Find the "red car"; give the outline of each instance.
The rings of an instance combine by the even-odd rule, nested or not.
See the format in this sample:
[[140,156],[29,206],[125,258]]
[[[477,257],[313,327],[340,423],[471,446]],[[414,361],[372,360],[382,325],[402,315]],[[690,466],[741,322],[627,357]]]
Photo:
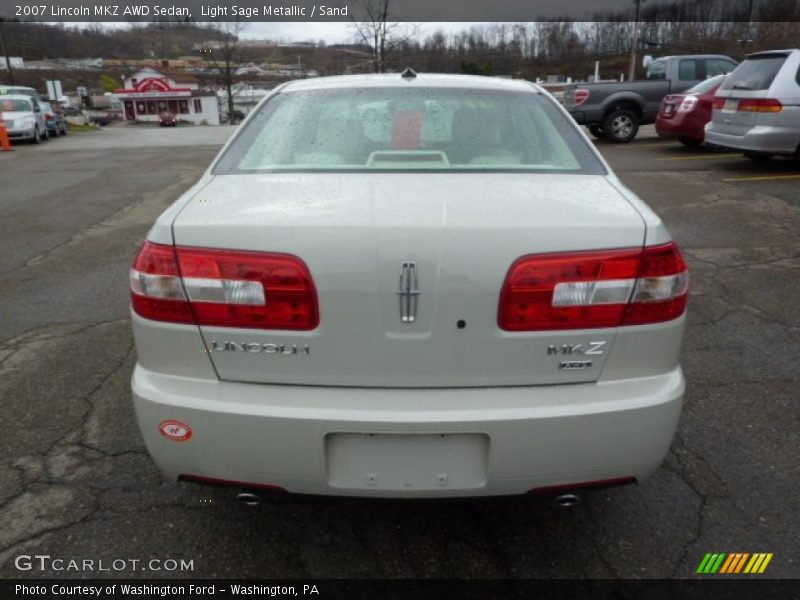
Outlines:
[[704,141],[704,127],[711,120],[713,98],[726,75],[718,75],[701,82],[683,93],[667,95],[663,100],[655,124],[656,131],[659,136],[677,138],[686,146],[693,147],[701,145]]
[[168,126],[177,126],[178,122],[176,117],[174,113],[165,111],[165,112],[160,113],[159,118],[159,123],[161,127]]

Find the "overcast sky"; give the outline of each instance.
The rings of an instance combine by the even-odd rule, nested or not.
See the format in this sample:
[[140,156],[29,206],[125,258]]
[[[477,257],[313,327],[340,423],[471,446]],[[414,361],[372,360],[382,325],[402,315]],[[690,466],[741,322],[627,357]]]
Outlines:
[[[352,24],[345,22],[307,22],[249,22],[241,36],[248,39],[264,39],[293,41],[324,40],[327,44],[344,43],[353,41],[353,33]],[[418,24],[420,37],[424,37],[433,33],[438,30],[443,30],[446,34],[459,32],[483,24],[475,22],[427,22]],[[128,28],[128,23],[102,23],[104,27],[121,28]],[[88,23],[76,23],[76,25],[88,25]]]
[[[243,33],[243,37],[253,39],[286,39],[291,41],[318,40],[322,39],[328,44],[353,41],[353,31],[351,23],[337,22],[328,23],[320,22],[277,23],[261,22],[251,22]],[[447,33],[454,33],[482,24],[478,23],[435,22],[419,23],[420,36],[424,37],[440,29]]]

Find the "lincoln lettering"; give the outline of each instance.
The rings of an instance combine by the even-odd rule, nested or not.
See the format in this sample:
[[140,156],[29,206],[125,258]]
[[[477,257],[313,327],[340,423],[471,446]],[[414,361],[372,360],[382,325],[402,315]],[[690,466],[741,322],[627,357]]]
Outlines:
[[220,341],[215,340],[211,342],[211,349],[215,351],[235,351],[257,354],[267,354],[296,355],[300,354],[307,355],[311,354],[309,345],[282,344],[266,343],[267,344],[242,342]]

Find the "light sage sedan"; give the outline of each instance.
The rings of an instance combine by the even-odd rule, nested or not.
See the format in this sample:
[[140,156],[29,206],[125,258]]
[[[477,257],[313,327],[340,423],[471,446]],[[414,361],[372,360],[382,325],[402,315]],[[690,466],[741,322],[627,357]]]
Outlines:
[[254,110],[197,183],[157,219],[130,271],[133,328],[139,358],[131,383],[138,422],[149,452],[168,479],[237,486],[249,502],[258,490],[283,490],[293,493],[407,498],[555,493],[567,505],[579,489],[642,481],[656,470],[670,447],[680,414],[685,383],[679,363],[689,280],[684,260],[658,216],[620,182],[571,118],[547,92],[529,82],[468,76],[424,75],[408,70],[401,74],[333,77],[295,81],[277,88]]

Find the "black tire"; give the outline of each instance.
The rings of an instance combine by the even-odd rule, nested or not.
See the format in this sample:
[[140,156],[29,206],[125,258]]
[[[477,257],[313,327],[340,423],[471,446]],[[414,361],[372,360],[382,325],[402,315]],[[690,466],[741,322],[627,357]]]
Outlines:
[[34,137],[32,141],[33,144],[37,144],[37,145],[41,143],[41,135],[40,135],[38,127],[34,127]]
[[625,108],[618,108],[613,110],[605,116],[603,123],[603,130],[605,135],[605,139],[614,143],[628,143],[636,137],[639,127],[639,116],[632,110]]
[[703,144],[702,142],[696,139],[692,138],[687,138],[683,137],[678,139],[683,145],[689,148],[696,148]]
[[66,136],[68,132],[68,130],[66,124],[64,124],[62,130],[61,135]]
[[60,132],[59,131],[58,126],[57,124],[52,134],[49,134],[51,138],[52,137],[56,137],[56,138],[60,136]]
[[772,154],[746,151],[744,152],[744,156],[751,160],[755,162],[767,162],[771,160],[773,156]]
[[591,134],[595,139],[602,140],[606,139],[604,130],[603,130],[602,126],[598,125],[592,125],[588,127]]

